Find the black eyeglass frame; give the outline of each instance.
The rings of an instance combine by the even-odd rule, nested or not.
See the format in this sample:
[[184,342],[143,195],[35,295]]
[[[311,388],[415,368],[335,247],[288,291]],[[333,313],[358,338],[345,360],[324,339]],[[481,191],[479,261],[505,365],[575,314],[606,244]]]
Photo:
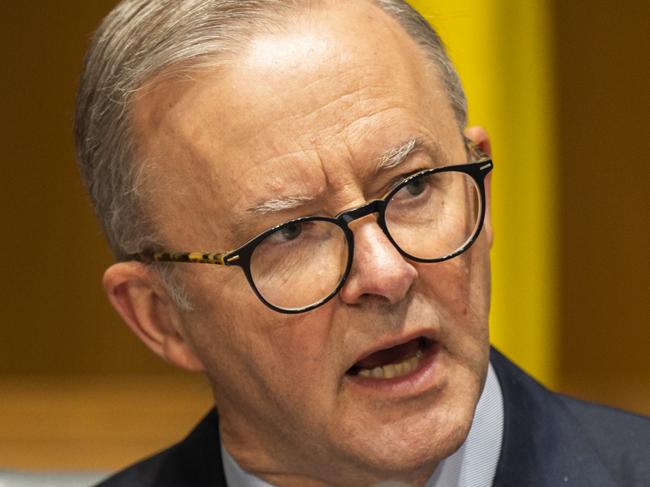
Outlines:
[[[264,231],[237,248],[223,253],[181,252],[159,252],[147,251],[129,255],[124,259],[148,263],[157,262],[196,263],[241,267],[251,288],[259,299],[268,307],[280,313],[295,314],[310,311],[326,303],[336,295],[347,281],[352,265],[354,253],[354,235],[349,227],[350,223],[373,213],[378,213],[377,223],[389,240],[401,255],[413,261],[423,263],[434,263],[448,260],[465,252],[476,240],[480,234],[484,223],[486,198],[484,180],[493,167],[492,159],[471,142],[466,141],[470,153],[479,157],[477,161],[458,165],[453,165],[423,170],[406,177],[382,197],[368,202],[358,207],[342,211],[334,217],[316,216],[305,216],[282,223]],[[258,244],[277,231],[290,225],[310,221],[325,221],[336,225],[343,231],[347,241],[348,251],[346,266],[338,284],[331,293],[319,301],[301,308],[284,308],[276,306],[265,299],[255,284],[250,268],[251,258]],[[461,172],[471,177],[479,189],[480,201],[480,213],[473,233],[462,246],[453,252],[442,257],[431,259],[418,258],[405,252],[395,241],[388,230],[385,219],[385,209],[394,195],[414,180],[426,176],[444,172]]]

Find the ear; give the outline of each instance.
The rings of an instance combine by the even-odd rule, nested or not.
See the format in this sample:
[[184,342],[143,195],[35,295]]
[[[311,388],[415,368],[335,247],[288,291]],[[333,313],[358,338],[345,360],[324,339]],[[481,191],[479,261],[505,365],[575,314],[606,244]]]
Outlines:
[[[467,128],[464,132],[465,136],[480,148],[483,152],[491,157],[492,153],[491,149],[491,145],[488,134],[484,128],[479,126],[474,126]],[[484,229],[490,248],[492,247],[493,241],[493,230],[491,220],[491,179],[492,173],[487,175],[485,181],[486,203],[486,209],[484,225]]]
[[129,327],[147,347],[167,361],[179,367],[196,372],[204,370],[204,366],[181,333],[181,315],[169,297],[156,271],[140,263],[134,262],[121,262],[113,265],[107,269],[103,277],[103,286],[112,305]]

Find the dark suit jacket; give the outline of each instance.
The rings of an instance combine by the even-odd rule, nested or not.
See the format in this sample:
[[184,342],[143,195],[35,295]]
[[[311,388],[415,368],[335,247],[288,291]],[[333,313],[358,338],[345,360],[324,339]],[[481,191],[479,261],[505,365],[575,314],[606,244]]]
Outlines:
[[[560,486],[583,487],[650,487],[650,419],[609,408],[580,401],[550,392],[527,375],[494,349],[490,357],[503,391],[505,414],[503,443],[494,483],[494,487],[553,487]],[[184,440],[172,447],[119,473],[102,483],[101,487],[148,486],[166,487],[226,486],[218,438],[219,433],[217,412],[212,410]]]

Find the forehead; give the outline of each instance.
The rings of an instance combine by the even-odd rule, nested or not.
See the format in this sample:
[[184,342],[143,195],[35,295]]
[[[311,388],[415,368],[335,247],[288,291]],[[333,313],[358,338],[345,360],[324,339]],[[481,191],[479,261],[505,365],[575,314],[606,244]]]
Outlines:
[[[162,232],[179,245],[188,245],[211,233],[233,238],[248,216],[247,209],[278,196],[299,202],[304,198],[330,194],[329,204],[346,204],[373,174],[374,161],[385,152],[415,137],[426,137],[437,143],[457,131],[449,102],[431,66],[401,27],[377,8],[364,2],[341,2],[326,8],[301,12],[276,31],[254,36],[235,62],[182,79],[156,84],[135,103],[135,123],[145,158],[151,161],[154,183],[151,198]],[[187,230],[193,219],[200,223],[201,230]],[[179,241],[179,233],[187,239],[187,243]]]

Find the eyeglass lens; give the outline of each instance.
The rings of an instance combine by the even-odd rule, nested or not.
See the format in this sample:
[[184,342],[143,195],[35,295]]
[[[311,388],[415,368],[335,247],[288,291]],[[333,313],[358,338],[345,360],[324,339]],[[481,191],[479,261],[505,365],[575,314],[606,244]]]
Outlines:
[[331,294],[335,290],[343,276],[349,251],[345,234],[342,228],[331,222],[319,220],[308,220],[287,225],[270,235],[257,246],[251,257],[250,268],[253,281],[258,291],[266,301],[277,307],[287,309],[303,308],[320,301]]
[[462,172],[446,171],[423,176],[408,183],[393,196],[386,208],[386,227],[396,244],[406,253],[418,259],[434,260],[445,257],[463,247],[474,234],[479,218],[480,193],[473,178]]
[[[346,268],[349,250],[345,233],[336,223],[324,220],[306,220],[285,225],[266,237],[256,248],[251,256],[250,267],[252,279],[257,290],[267,302],[279,308],[288,309],[304,308],[321,301],[332,294],[340,283]],[[432,260],[443,258],[461,249],[473,236],[479,224],[480,208],[480,192],[474,179],[465,173],[454,171],[444,171],[416,177],[404,185],[389,198],[385,211],[386,227],[391,237],[403,252],[417,259]]]

